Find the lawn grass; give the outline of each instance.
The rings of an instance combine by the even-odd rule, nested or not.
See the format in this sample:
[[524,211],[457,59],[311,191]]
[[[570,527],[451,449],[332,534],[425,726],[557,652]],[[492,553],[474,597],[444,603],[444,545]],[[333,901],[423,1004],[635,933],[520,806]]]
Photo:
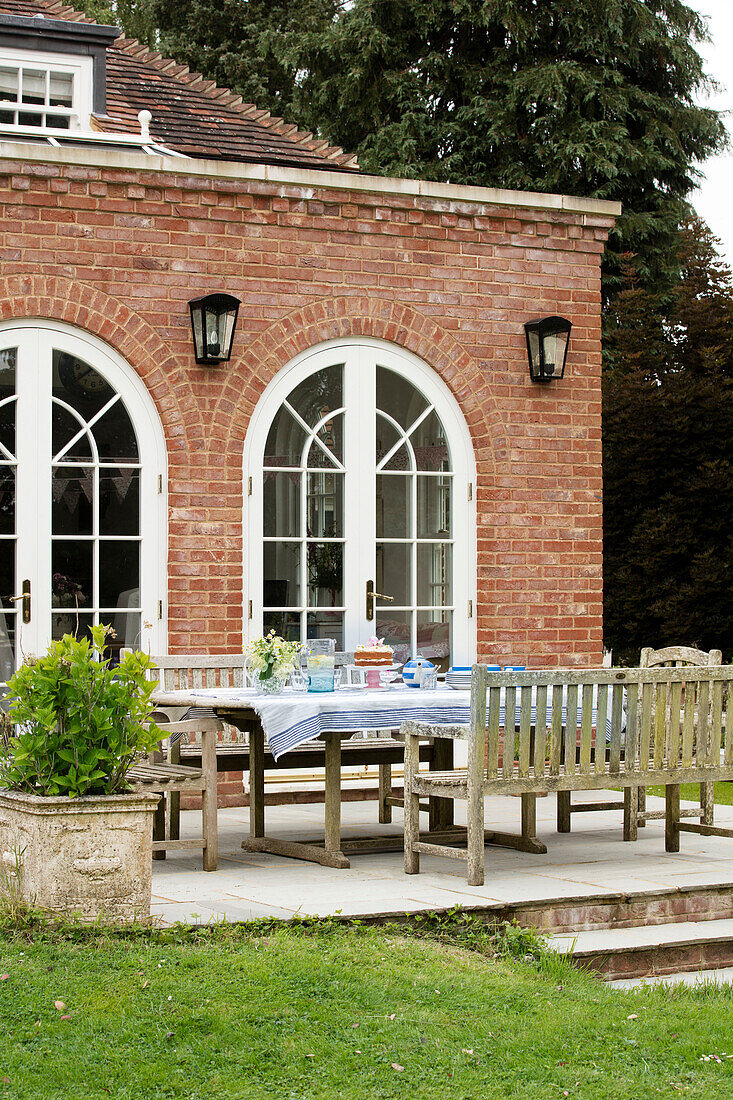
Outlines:
[[[716,1100],[733,1096],[733,1026],[733,995],[730,989],[615,991],[537,950],[526,936],[511,929],[497,941],[479,923],[459,918],[413,925],[419,936],[398,929],[324,923],[291,927],[275,924],[125,935],[34,928],[24,934],[0,931],[0,1072],[0,1096],[54,1100],[61,1098],[181,1098],[187,1100],[276,1097],[280,1100],[395,1098],[482,1100],[555,1100],[566,1096],[591,1100],[630,1100],[679,1095]],[[508,949],[528,959],[507,956]]]
[[[714,803],[724,805],[733,805],[733,783],[727,782],[715,782],[714,787]],[[680,799],[699,802],[699,784],[681,784],[680,789]],[[653,786],[646,789],[649,794],[664,797],[665,793],[665,786]]]

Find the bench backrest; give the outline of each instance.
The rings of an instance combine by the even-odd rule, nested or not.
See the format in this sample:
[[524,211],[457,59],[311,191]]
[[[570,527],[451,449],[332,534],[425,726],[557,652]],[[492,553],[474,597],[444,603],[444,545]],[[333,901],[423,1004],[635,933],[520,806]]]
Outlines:
[[722,665],[722,651],[715,649],[708,651],[703,651],[695,648],[682,646],[671,646],[656,650],[649,647],[642,648],[640,656],[640,667],[679,667],[692,666],[701,667]]
[[234,655],[215,654],[195,655],[188,654],[166,655],[152,655],[151,659],[157,667],[151,670],[151,678],[157,679],[161,687],[168,691],[214,687],[245,687],[245,655],[241,653]]
[[[666,668],[611,668],[587,670],[542,670],[522,672],[488,672],[484,666],[474,665],[472,673],[471,714],[468,767],[475,780],[516,774],[520,776],[573,775],[644,773],[665,768],[718,765],[729,708],[733,714],[733,666]],[[733,736],[725,741],[725,764],[733,764]]]

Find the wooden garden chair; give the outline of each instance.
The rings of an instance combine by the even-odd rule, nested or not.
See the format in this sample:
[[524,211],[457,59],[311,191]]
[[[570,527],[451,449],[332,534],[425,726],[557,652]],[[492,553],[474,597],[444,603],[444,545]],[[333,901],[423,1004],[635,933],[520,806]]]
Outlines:
[[[191,710],[185,715],[154,713],[156,723],[166,736],[160,748],[149,759],[134,766],[127,774],[132,790],[160,794],[160,801],[154,817],[153,859],[164,859],[167,849],[203,849],[203,864],[206,871],[216,870],[218,858],[217,815],[217,744],[224,727],[219,719],[202,709],[200,715]],[[240,687],[244,682],[244,655],[151,655],[155,666],[150,674],[165,690],[222,686]],[[202,806],[202,834],[200,838],[181,840],[180,835],[180,796],[184,793],[200,793]],[[201,767],[181,763],[181,747],[193,741],[201,746]]]
[[[708,652],[689,647],[672,646],[657,650],[647,647],[641,650],[640,667],[647,668],[672,667],[707,667],[722,665],[722,651],[715,649]],[[681,817],[698,817],[703,825],[712,825],[714,821],[714,783],[700,783],[700,808],[688,808],[680,811]],[[637,824],[643,828],[647,820],[664,818],[665,811],[647,811],[646,806],[646,788],[639,788],[638,795]]]

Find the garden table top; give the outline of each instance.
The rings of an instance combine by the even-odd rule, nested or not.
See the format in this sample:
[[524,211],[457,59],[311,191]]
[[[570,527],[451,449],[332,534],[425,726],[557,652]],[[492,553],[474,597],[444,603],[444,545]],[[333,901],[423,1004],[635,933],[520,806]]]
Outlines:
[[396,729],[407,720],[419,720],[441,725],[467,724],[469,717],[470,692],[447,688],[431,689],[395,687],[381,689],[343,688],[330,692],[312,693],[287,689],[275,696],[243,688],[207,688],[178,691],[155,691],[152,701],[161,706],[210,707],[222,716],[237,711],[254,712],[259,718],[275,761],[289,751],[331,732],[347,733],[370,729]]

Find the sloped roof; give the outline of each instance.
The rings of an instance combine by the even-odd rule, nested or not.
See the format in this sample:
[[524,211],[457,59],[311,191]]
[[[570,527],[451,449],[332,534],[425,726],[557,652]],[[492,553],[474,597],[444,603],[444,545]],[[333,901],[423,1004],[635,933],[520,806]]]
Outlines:
[[[107,114],[93,117],[94,128],[100,131],[139,134],[138,112],[147,108],[152,114],[150,130],[155,141],[175,151],[193,157],[336,171],[358,171],[356,158],[250,104],[245,104],[239,96],[170,59],[166,59],[134,40],[120,37],[107,51]],[[18,16],[37,16],[70,22],[94,22],[59,0],[0,0],[0,14]]]

